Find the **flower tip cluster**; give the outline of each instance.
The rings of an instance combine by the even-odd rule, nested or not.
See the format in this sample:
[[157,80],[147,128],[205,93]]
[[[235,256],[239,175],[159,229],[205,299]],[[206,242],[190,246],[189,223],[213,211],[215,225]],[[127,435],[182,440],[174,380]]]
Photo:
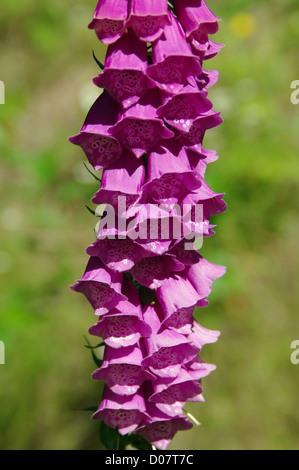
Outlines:
[[96,320],[88,333],[102,338],[105,346],[102,365],[93,374],[93,379],[106,382],[101,402],[93,418],[100,419],[123,435],[134,433],[140,435],[158,449],[166,449],[178,430],[189,430],[194,425],[185,409],[187,402],[203,402],[202,381],[216,366],[202,362],[199,355],[204,345],[217,342],[220,332],[207,329],[200,325],[193,316],[194,308],[206,308],[214,281],[224,275],[226,267],[214,265],[199,254],[195,245],[198,237],[209,237],[215,233],[210,222],[212,216],[225,211],[226,207],[222,194],[215,193],[204,180],[206,166],[218,158],[215,151],[203,149],[205,131],[221,124],[222,120],[208,98],[208,89],[218,81],[218,71],[204,71],[204,62],[217,54],[221,46],[211,41],[210,36],[218,31],[219,18],[214,15],[203,0],[99,0],[93,19],[89,26],[108,47],[104,68],[94,80],[95,84],[104,90],[91,108],[79,133],[70,139],[71,143],[81,146],[94,170],[103,170],[100,188],[92,199],[94,203],[107,205],[98,227],[96,240],[86,249],[89,259],[84,275],[70,288],[85,295],[95,312]]

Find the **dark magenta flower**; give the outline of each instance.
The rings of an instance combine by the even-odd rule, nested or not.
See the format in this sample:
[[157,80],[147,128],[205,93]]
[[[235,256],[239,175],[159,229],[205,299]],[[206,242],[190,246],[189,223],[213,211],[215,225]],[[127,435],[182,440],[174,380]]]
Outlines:
[[158,111],[158,115],[166,120],[167,123],[178,119],[195,119],[199,114],[203,114],[209,111],[212,107],[212,103],[207,98],[207,91],[199,91],[198,87],[187,84],[179,92],[174,95],[170,95],[165,92],[160,94],[163,96],[163,104]]
[[194,54],[198,56],[202,61],[210,59],[216,56],[219,52],[222,49],[223,45],[211,41],[205,33],[201,33],[198,39],[193,39],[191,43]]
[[121,207],[119,198],[124,196],[125,200],[124,208],[125,210],[140,200],[142,187],[145,180],[145,169],[141,160],[138,160],[132,152],[128,150],[124,150],[121,157],[114,163],[110,165],[108,170],[103,171],[101,183],[101,188],[95,195],[92,200],[95,204],[109,204],[113,206],[116,214],[119,214]]
[[139,316],[128,313],[123,313],[112,309],[109,314],[101,316],[99,321],[88,330],[90,334],[101,337],[107,345],[116,348],[121,348],[134,345],[138,342],[141,337],[145,338],[150,336],[151,332],[150,326],[143,321]]
[[157,109],[161,103],[157,89],[152,89],[147,91],[145,95],[141,98],[137,104],[125,110],[120,112],[119,119],[117,123],[111,128],[112,135],[118,139],[124,147],[132,151],[138,157],[142,156],[161,140],[173,138],[174,134],[165,125],[162,119],[160,119],[157,113]]
[[103,92],[93,105],[88,114],[81,130],[77,135],[69,139],[71,143],[81,146],[85,153],[91,165],[97,170],[108,167],[117,160],[119,159],[122,153],[122,147],[117,139],[111,135],[110,130],[115,124],[117,120],[119,111],[119,104],[112,99],[107,92]]
[[175,0],[175,6],[178,18],[184,29],[186,34],[186,37],[192,46],[192,49],[195,54],[199,55],[202,60],[210,59],[216,55],[223,46],[214,42],[209,39],[209,34],[214,34],[218,31],[220,19],[210,10],[204,0]]
[[150,289],[156,289],[160,287],[167,279],[173,272],[182,271],[185,267],[180,263],[171,255],[166,254],[164,255],[146,258],[144,258],[140,261],[131,269],[131,273],[136,280],[142,285]]
[[168,7],[167,0],[129,0],[129,16],[127,24],[127,27],[131,27],[139,38],[143,41],[148,42],[153,42],[161,36],[164,30],[165,25],[170,23],[168,12]]
[[197,347],[190,342],[184,335],[170,330],[166,329],[160,333],[155,335],[154,332],[149,338],[145,339],[146,348],[148,353],[147,357],[142,362],[142,366],[150,371],[155,376],[166,379],[174,379],[178,374],[183,364],[187,363],[197,355],[199,351]]
[[128,237],[124,238],[110,238],[106,236],[102,239],[99,239],[87,248],[87,253],[91,256],[98,256],[104,264],[110,269],[114,271],[123,272],[129,271],[137,263],[142,259],[150,255],[142,246],[140,246]]
[[[202,70],[199,60],[193,53],[191,48],[186,39],[183,29],[175,17],[170,16],[171,24],[165,26],[163,36],[153,43],[153,64],[148,67],[148,75],[155,80],[160,88],[174,93],[180,90],[187,82],[188,77],[201,74]],[[173,85],[168,87],[165,85]]]
[[178,18],[184,29],[185,30],[187,39],[193,38],[197,38],[199,33],[214,34],[220,29],[218,24],[220,20],[208,7],[204,0],[174,0],[174,2]]
[[128,0],[107,0],[99,0],[92,21],[89,25],[89,29],[94,29],[99,39],[104,43],[109,44],[114,42],[121,37],[121,35],[125,32],[128,13]]
[[122,395],[131,395],[136,393],[140,387],[146,380],[153,379],[153,375],[142,366],[144,355],[140,345],[138,343],[134,345],[120,348],[116,348],[106,345],[105,350],[103,363],[100,369],[96,370],[93,374],[93,378],[97,380],[103,380],[113,392]]
[[70,288],[85,295],[95,310],[107,309],[108,310],[114,307],[120,301],[127,298],[121,293],[122,278],[122,274],[110,270],[96,257],[91,257],[89,261],[85,272],[82,278],[77,281],[75,285]]
[[200,90],[206,90],[213,86],[217,82],[219,78],[219,74],[217,70],[211,70],[207,71],[203,69],[201,74],[193,79],[195,80],[195,81]]
[[126,108],[136,103],[144,94],[148,89],[154,87],[155,83],[145,74],[148,66],[148,53],[146,43],[139,41],[132,30],[129,29],[117,42],[108,47],[104,70],[99,76],[94,79],[94,83],[98,86],[107,90],[112,97]]
[[186,147],[193,146],[197,144],[202,144],[202,143],[206,130],[213,128],[219,125],[223,122],[219,115],[220,113],[211,110],[204,114],[200,115],[194,119],[178,119],[168,120],[168,122],[173,128],[177,130],[179,134],[178,139],[181,144]]
[[187,192],[195,190],[201,186],[201,182],[197,177],[197,173],[191,169],[186,150],[174,141],[171,140],[162,142],[151,151],[148,157],[148,177],[142,189],[144,194],[151,198],[156,203],[171,208],[180,201]]
[[200,305],[205,301],[210,294],[212,289],[212,285],[214,281],[225,274],[225,268],[209,262],[202,257],[201,257],[198,263],[188,266],[182,271],[173,274],[162,282],[160,287],[157,289],[156,294],[160,304],[164,310],[170,314],[176,312],[178,309]]

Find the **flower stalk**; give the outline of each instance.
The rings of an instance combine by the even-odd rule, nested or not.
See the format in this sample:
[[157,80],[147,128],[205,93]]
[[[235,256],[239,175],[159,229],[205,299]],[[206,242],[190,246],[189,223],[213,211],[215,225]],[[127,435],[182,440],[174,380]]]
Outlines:
[[211,12],[203,0],[99,0],[93,19],[89,26],[108,47],[104,66],[100,63],[101,72],[93,82],[104,90],[91,108],[80,132],[69,141],[81,146],[94,170],[103,170],[100,187],[92,200],[95,204],[106,204],[106,210],[100,221],[96,240],[86,249],[89,259],[84,275],[70,288],[85,295],[94,310],[96,321],[89,329],[90,334],[101,338],[105,345],[103,361],[93,375],[93,379],[105,382],[101,404],[93,416],[118,433],[113,445],[123,449],[126,443],[141,448],[147,443],[152,449],[165,450],[177,432],[201,424],[185,408],[186,402],[203,402],[202,381],[216,366],[202,362],[199,355],[204,345],[216,342],[220,333],[203,328],[193,317],[194,308],[206,308],[214,281],[225,273],[225,267],[216,265],[203,258],[196,249],[196,240],[215,234],[209,218],[226,210],[223,194],[215,193],[204,180],[206,166],[217,159],[216,151],[203,149],[204,134],[210,129],[221,124],[222,120],[208,98],[208,89],[216,83],[219,74],[203,69],[204,62],[217,54],[221,47],[210,40],[210,35],[217,33],[219,19]]

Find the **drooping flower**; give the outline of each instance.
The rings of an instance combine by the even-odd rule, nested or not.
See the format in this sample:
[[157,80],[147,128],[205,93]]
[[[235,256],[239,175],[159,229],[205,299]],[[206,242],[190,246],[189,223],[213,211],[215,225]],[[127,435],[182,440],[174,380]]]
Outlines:
[[218,81],[218,72],[204,70],[203,62],[215,56],[222,46],[212,41],[209,36],[217,32],[219,20],[202,0],[99,0],[93,19],[89,26],[108,47],[103,71],[94,79],[94,83],[104,90],[89,112],[82,128],[70,141],[82,147],[91,165],[97,170],[103,170],[101,185],[91,202],[106,207],[96,213],[101,216],[96,231],[96,239],[86,250],[89,259],[84,275],[70,288],[85,295],[94,310],[96,321],[89,329],[90,334],[102,338],[105,344],[103,360],[91,377],[105,382],[101,403],[93,418],[103,420],[109,427],[116,428],[120,435],[138,434],[158,449],[165,450],[178,431],[191,429],[193,425],[186,410],[187,402],[203,402],[202,379],[216,368],[213,364],[204,363],[199,356],[203,347],[218,340],[220,332],[205,328],[196,321],[193,315],[195,308],[207,307],[213,283],[225,273],[225,267],[208,262],[195,248],[195,239],[215,234],[210,217],[225,211],[224,194],[215,193],[204,180],[207,166],[218,159],[216,151],[203,149],[203,141],[206,131],[223,123],[208,97],[208,89]]
[[[120,202],[122,197],[124,197],[124,210],[138,202],[141,196],[141,191],[145,178],[145,169],[141,161],[137,159],[131,151],[126,149],[123,152],[121,157],[114,163],[109,166],[109,169],[103,171],[100,190],[95,194],[92,200],[95,204],[109,204],[113,206],[115,210],[115,213],[119,215],[122,208]],[[120,180],[122,184],[120,186]]]
[[130,0],[129,5],[129,16],[127,24],[127,27],[131,27],[139,38],[143,41],[148,42],[153,42],[161,36],[164,30],[165,25],[170,23],[168,12],[167,0]]
[[122,153],[122,147],[117,139],[110,133],[110,129],[114,126],[117,120],[119,111],[119,104],[112,99],[107,92],[103,92],[93,105],[88,114],[81,130],[77,135],[69,139],[71,143],[81,146],[85,153],[91,165],[97,170],[108,167],[117,160],[119,159]]
[[142,365],[155,375],[164,378],[175,378],[181,369],[182,364],[187,363],[197,355],[199,351],[197,347],[190,342],[186,336],[173,330],[165,328],[160,331],[161,325],[156,305],[150,306],[144,311],[144,318],[147,323],[151,325],[152,331],[152,335],[145,340],[147,355],[142,362]]
[[153,64],[148,67],[148,75],[155,80],[160,88],[175,93],[181,89],[187,82],[188,77],[199,75],[202,71],[199,59],[193,53],[191,47],[188,43],[184,34],[182,27],[174,16],[170,16],[171,24],[165,26],[163,36],[153,43],[153,50],[152,54],[153,60]]
[[161,94],[163,97],[163,103],[158,112],[159,116],[163,117],[167,123],[179,119],[195,119],[200,114],[204,114],[212,109],[212,103],[207,98],[207,91],[199,91],[198,87],[187,84],[175,95],[170,95],[166,92]]
[[194,38],[193,37],[197,38],[199,34],[203,32],[207,34],[214,34],[218,31],[219,27],[219,23],[220,19],[210,10],[204,0],[174,0],[174,2],[178,18],[184,29],[185,30],[187,39]]
[[130,29],[116,42],[108,47],[104,70],[99,76],[94,79],[94,83],[101,88],[105,88],[113,98],[126,108],[131,106],[137,102],[144,94],[148,89],[154,87],[155,83],[147,76],[146,72],[148,64],[148,53],[146,43],[139,41],[132,30]]
[[187,266],[183,271],[176,273],[165,279],[161,286],[157,289],[156,294],[160,304],[164,310],[170,313],[175,313],[177,309],[195,306],[197,305],[201,306],[203,301],[206,306],[206,301],[211,292],[213,282],[217,279],[225,274],[225,268],[209,262],[202,257],[201,257],[199,262],[191,266]]
[[162,142],[151,151],[148,157],[148,177],[142,189],[144,194],[146,194],[156,203],[171,208],[180,201],[187,192],[195,190],[201,186],[201,182],[197,177],[196,171],[192,171],[187,155],[186,150],[174,141],[171,140]]
[[120,112],[119,119],[117,123],[111,128],[111,132],[122,144],[126,148],[132,151],[138,157],[142,156],[161,140],[166,139],[170,139],[175,135],[165,125],[162,119],[157,116],[157,109],[161,103],[157,89],[150,89],[142,97],[137,104],[126,110]]
[[89,29],[94,29],[99,39],[104,43],[109,44],[114,42],[121,37],[121,35],[125,32],[128,13],[128,0],[107,0],[99,0],[92,21],[89,25]]
[[175,129],[180,133],[178,139],[181,144],[186,147],[193,146],[197,144],[202,144],[204,137],[206,131],[219,125],[223,122],[219,115],[221,113],[211,110],[204,114],[200,115],[194,119],[178,119],[168,120],[168,123]]
[[186,37],[192,46],[192,49],[194,53],[199,55],[202,60],[206,60],[215,56],[223,46],[214,42],[209,39],[209,35],[217,32],[219,28],[219,21],[221,21],[208,7],[204,0],[183,0],[175,0],[174,2],[178,18],[186,33]]

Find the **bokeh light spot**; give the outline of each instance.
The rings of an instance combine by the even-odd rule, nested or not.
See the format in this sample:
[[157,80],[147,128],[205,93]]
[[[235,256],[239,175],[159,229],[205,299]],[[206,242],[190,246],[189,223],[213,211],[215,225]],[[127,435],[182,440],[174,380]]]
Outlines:
[[231,19],[229,23],[230,28],[234,35],[241,38],[247,38],[253,35],[257,28],[257,23],[255,17],[251,13],[247,12],[242,12],[234,15]]

